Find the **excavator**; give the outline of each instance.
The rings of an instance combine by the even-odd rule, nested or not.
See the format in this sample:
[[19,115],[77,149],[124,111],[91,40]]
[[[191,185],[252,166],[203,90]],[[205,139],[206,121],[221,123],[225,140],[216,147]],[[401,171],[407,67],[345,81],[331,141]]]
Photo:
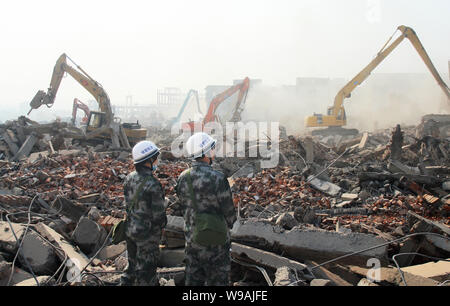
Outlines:
[[182,115],[187,105],[191,98],[191,97],[195,97],[195,101],[196,99],[198,113],[202,115],[202,112],[201,112],[198,94],[199,93],[195,90],[191,89],[188,93],[179,111],[177,116],[169,120],[167,127],[170,128],[175,124],[179,122]]
[[79,108],[84,111],[85,115],[81,120],[81,125],[87,125],[89,118],[90,110],[88,106],[81,101],[76,98],[75,98],[73,102],[73,107],[72,118],[71,122],[74,126],[76,123],[76,116],[78,108]]
[[[377,66],[402,42],[404,38],[408,38],[412,44],[447,97],[450,104],[450,93],[449,88],[438,73],[415,32],[412,28],[402,25],[401,24],[370,63],[340,90],[335,97],[333,106],[329,107],[327,111],[327,115],[315,114],[306,118],[305,123],[305,127],[328,127],[325,129],[312,130],[312,135],[320,135],[324,136],[331,135],[354,135],[358,134],[358,130],[354,129],[346,129],[341,127],[346,125],[346,117],[345,110],[343,106],[344,99],[350,97],[353,90],[364,81]],[[400,36],[388,46],[387,46],[397,31],[401,32]]]
[[220,122],[220,120],[217,116],[215,112],[219,105],[232,95],[237,92],[239,92],[236,104],[234,108],[232,113],[231,122],[236,122],[241,121],[241,116],[249,88],[250,84],[250,80],[247,76],[242,82],[235,85],[229,88],[223,92],[215,96],[211,101],[207,112],[204,118],[199,122],[190,121],[182,124],[182,129],[187,130],[194,131],[196,126],[200,125],[202,130],[206,124],[210,122]]
[[[111,139],[113,148],[120,148],[131,149],[131,146],[141,140],[145,140],[147,135],[147,130],[142,128],[138,123],[121,123],[119,118],[115,118],[112,111],[110,100],[106,92],[100,84],[92,78],[78,65],[64,53],[58,59],[54,67],[50,85],[46,93],[40,89],[30,103],[31,108],[28,114],[33,110],[45,105],[50,108],[54,104],[55,98],[63,77],[66,72],[71,76],[87,90],[95,99],[99,105],[100,111],[90,111],[85,134],[79,137],[80,141],[97,142],[106,139]],[[75,65],[77,69],[68,64],[66,60],[69,60]]]

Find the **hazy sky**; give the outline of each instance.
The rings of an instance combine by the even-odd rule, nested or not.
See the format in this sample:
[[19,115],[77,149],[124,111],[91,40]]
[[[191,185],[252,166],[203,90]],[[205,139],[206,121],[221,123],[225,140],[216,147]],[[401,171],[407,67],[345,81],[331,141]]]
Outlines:
[[[133,95],[133,101],[141,104],[156,103],[156,89],[167,87],[179,87],[187,92],[191,88],[201,91],[208,85],[231,84],[233,79],[241,79],[246,76],[262,79],[265,85],[295,84],[295,78],[309,76],[351,78],[371,60],[400,24],[408,25],[415,30],[440,74],[448,73],[447,62],[450,58],[450,0],[239,0],[217,1],[213,0],[117,1],[82,0],[74,1],[54,1],[50,0],[28,1],[2,1],[0,12],[1,55],[0,64],[1,113],[15,113],[23,103],[28,103],[39,89],[47,89],[55,62],[61,53],[66,53],[105,88],[113,104],[124,104],[126,95]],[[407,72],[428,73],[425,66],[409,42],[405,40],[374,72]],[[92,97],[69,76],[63,80],[54,106],[70,109],[74,97],[87,101]],[[35,119],[47,108],[32,112],[30,118]]]

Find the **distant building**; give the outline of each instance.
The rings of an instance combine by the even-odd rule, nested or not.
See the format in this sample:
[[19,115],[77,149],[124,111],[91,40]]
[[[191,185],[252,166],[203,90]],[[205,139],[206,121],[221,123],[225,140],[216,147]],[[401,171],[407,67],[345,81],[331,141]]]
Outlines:
[[181,104],[184,98],[181,89],[173,87],[166,87],[162,90],[158,89],[157,92],[157,105],[175,106],[176,105]]

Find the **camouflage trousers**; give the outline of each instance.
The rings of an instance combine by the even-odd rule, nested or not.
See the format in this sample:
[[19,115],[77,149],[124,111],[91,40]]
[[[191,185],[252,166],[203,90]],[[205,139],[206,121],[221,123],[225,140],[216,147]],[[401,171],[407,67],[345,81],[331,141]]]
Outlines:
[[193,243],[185,246],[185,260],[186,264],[185,277],[185,286],[229,286],[229,278],[231,266],[230,251],[230,244],[228,243],[223,246],[203,247]]
[[153,286],[157,285],[157,277],[156,272],[158,260],[160,255],[159,244],[154,242],[147,242],[143,244],[138,244],[127,237],[126,240],[127,244],[128,262],[128,266],[121,278],[120,285],[125,286]]

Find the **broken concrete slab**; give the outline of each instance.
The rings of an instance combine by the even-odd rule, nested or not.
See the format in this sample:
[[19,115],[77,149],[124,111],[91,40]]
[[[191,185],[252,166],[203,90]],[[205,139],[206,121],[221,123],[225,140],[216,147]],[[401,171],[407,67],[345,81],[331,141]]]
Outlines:
[[307,266],[299,262],[278,255],[273,253],[234,242],[232,242],[231,247],[231,252],[232,256],[249,259],[255,262],[259,265],[261,265],[275,269],[282,267],[287,267],[296,271],[301,272],[304,274],[309,274],[306,270]]
[[[36,283],[32,275],[32,274],[29,273],[15,266],[14,268],[14,272],[10,282],[9,285],[14,285],[19,283],[25,280],[32,279]],[[0,276],[0,286],[7,286],[11,272],[11,265],[10,262],[4,271],[3,270],[3,275],[7,277],[1,278]]]
[[26,227],[20,224],[16,223],[11,223],[12,230],[8,222],[0,221],[0,250],[10,253],[14,253],[17,251],[18,245],[17,241],[21,239]]
[[[30,230],[28,231],[23,240],[22,247],[22,254],[26,259],[30,265],[34,273],[38,275],[46,275],[53,274],[57,267],[57,258],[54,251],[53,247],[38,235],[37,233]],[[20,255],[19,260],[23,266],[26,266],[26,263]]]
[[68,199],[64,197],[58,197],[52,202],[51,207],[62,214],[68,218],[72,219],[76,224],[80,219],[83,216],[88,212],[88,208],[82,204],[77,203]]
[[[30,278],[22,281],[18,283],[14,284],[14,286],[38,286],[35,279],[34,278]],[[46,283],[50,280],[51,276],[37,276],[36,279],[38,280],[39,284],[39,286],[46,285],[51,285],[48,283]]]
[[423,264],[406,267],[402,267],[402,271],[415,275],[435,280],[439,282],[442,282],[448,279],[450,274],[450,259],[447,259],[447,261],[430,262]]
[[388,170],[393,173],[404,173],[414,175],[420,175],[421,173],[419,168],[417,167],[412,167],[405,165],[400,162],[396,160],[390,160],[387,166]]
[[3,139],[7,144],[8,145],[10,150],[13,155],[17,154],[17,153],[19,150],[19,148],[16,143],[12,140],[7,132],[6,132],[2,134]]
[[321,180],[317,178],[314,178],[314,176],[310,175],[307,180],[310,185],[316,189],[322,192],[331,196],[337,196],[341,191],[341,187],[338,186],[332,183]]
[[99,209],[97,207],[93,206],[94,207],[91,207],[88,213],[87,217],[92,220],[94,221],[98,221],[101,217],[101,213]]
[[77,245],[78,245],[83,252],[87,254],[94,253],[99,249],[104,242],[107,235],[105,229],[95,222],[86,217],[81,217],[72,235],[72,237]]
[[[391,268],[381,267],[378,274],[380,279],[376,281],[381,283],[386,282],[396,285],[400,286],[404,286],[400,273],[397,268]],[[403,274],[406,282],[408,286],[436,286],[440,283],[434,280],[416,275],[406,272],[405,273],[402,267]],[[349,266],[351,271],[365,277],[368,275],[369,269],[356,266]]]
[[119,256],[124,252],[127,250],[126,240],[118,244],[114,245],[111,245],[107,246],[101,250],[97,256],[100,260],[109,260],[107,259],[113,260]]
[[314,161],[314,145],[313,141],[311,137],[306,137],[304,140],[304,146],[306,153],[306,162],[309,163],[313,163]]
[[[64,237],[43,223],[39,223],[35,225],[35,229],[44,237],[64,252],[64,254],[60,254],[60,252],[56,252],[60,259],[62,261],[66,259],[66,255],[71,262],[75,264],[80,271],[89,263],[89,259],[82,253],[76,250],[74,246],[67,241]],[[89,268],[86,269],[89,271]]]
[[[316,277],[316,278],[330,280],[332,286],[352,286],[352,284],[348,282],[344,279],[332,272],[322,266],[318,266],[318,262],[312,261],[306,261],[305,263],[308,265]],[[317,266],[319,267],[312,269],[312,268]]]
[[35,133],[33,133],[29,135],[26,140],[22,145],[16,154],[14,155],[13,160],[19,160],[24,157],[28,156],[36,143],[38,139],[38,138]]
[[[295,227],[291,231],[286,231],[279,227],[268,223],[255,220],[249,220],[235,223],[231,231],[232,239],[237,242],[241,241],[252,242],[263,242],[271,245],[275,245],[293,258],[321,260],[333,259],[341,255],[359,251],[382,244],[386,241],[378,237],[369,234],[355,233],[344,234],[335,232],[309,228]],[[351,262],[360,261],[367,262],[367,259],[374,257],[384,261],[386,258],[387,246],[382,246],[351,257],[347,258]]]

